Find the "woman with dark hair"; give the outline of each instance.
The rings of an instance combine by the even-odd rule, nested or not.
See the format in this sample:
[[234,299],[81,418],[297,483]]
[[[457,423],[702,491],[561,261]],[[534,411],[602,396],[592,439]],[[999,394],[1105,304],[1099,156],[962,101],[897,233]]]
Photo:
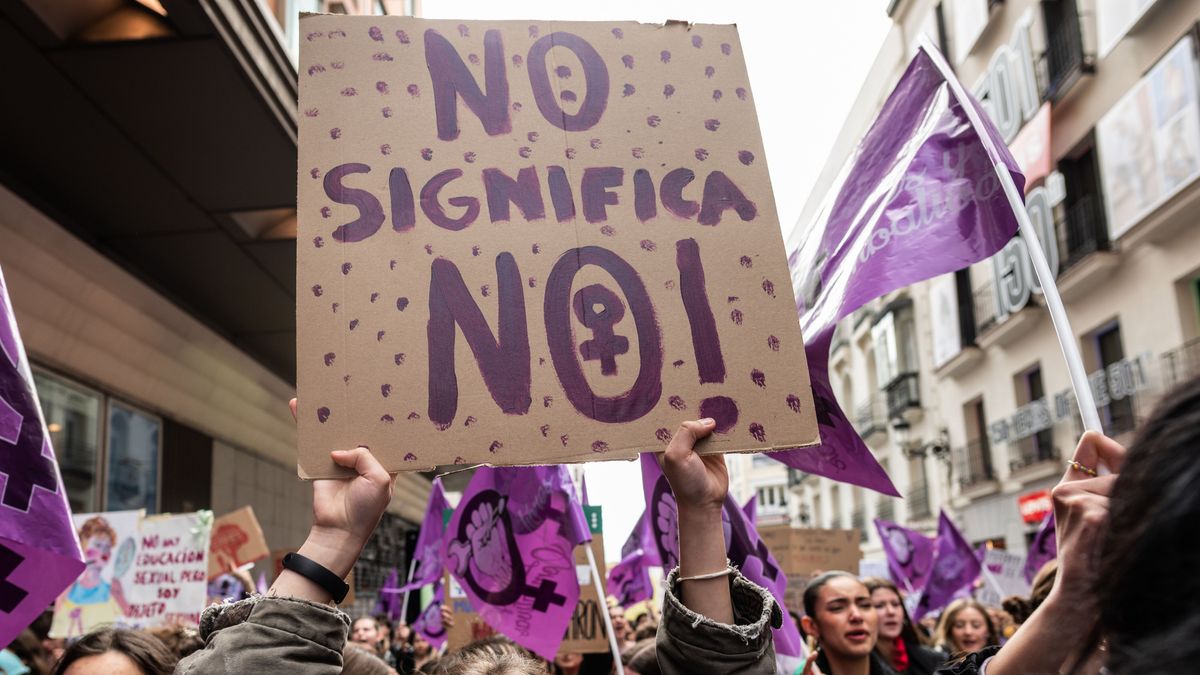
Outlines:
[[831,571],[817,576],[808,583],[803,594],[805,615],[802,619],[802,626],[806,634],[815,637],[817,642],[816,668],[825,675],[890,675],[894,672],[874,650],[877,638],[878,616],[868,587],[854,575],[847,572]]
[[986,608],[975,599],[963,598],[954,601],[944,610],[939,620],[935,636],[936,646],[952,656],[976,652],[986,647],[999,645],[999,640],[996,627]]
[[1056,560],[1052,559],[1043,566],[1034,577],[1029,597],[1013,596],[1005,598],[1002,603],[1004,610],[1008,612],[1018,627],[1026,621],[1039,606],[1045,601],[1053,587],[1058,567]]
[[144,632],[126,629],[102,628],[87,634],[69,646],[55,668],[54,675],[168,675],[175,670],[176,658],[160,640]]
[[942,653],[929,648],[915,629],[904,605],[898,587],[889,580],[877,577],[870,577],[863,580],[870,593],[878,618],[878,635],[875,650],[899,675],[931,675],[946,658]]

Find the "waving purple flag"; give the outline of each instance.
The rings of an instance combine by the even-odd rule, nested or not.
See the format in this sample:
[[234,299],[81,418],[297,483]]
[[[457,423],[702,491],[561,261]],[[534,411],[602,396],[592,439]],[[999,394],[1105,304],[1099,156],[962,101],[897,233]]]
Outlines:
[[374,612],[376,616],[387,616],[394,621],[400,617],[402,610],[400,596],[398,571],[394,567],[389,573],[384,583],[378,591],[378,597]]
[[566,468],[561,465],[531,467],[478,468],[448,526],[442,553],[447,566],[466,592],[472,606],[486,623],[531,651],[552,661],[577,606],[580,594],[574,559],[574,547],[592,538]]
[[586,480],[586,475],[581,475],[580,482],[580,493],[581,503],[584,505],[590,505],[590,501],[588,495]]
[[889,572],[893,582],[910,594],[923,589],[932,571],[935,543],[933,539],[915,531],[886,520],[874,519],[887,560]]
[[620,606],[625,607],[653,597],[653,587],[649,573],[646,553],[639,548],[626,556],[616,565],[611,568],[608,573],[608,593],[615,598]]
[[1050,511],[1043,520],[1031,543],[1027,554],[1024,572],[1025,581],[1032,584],[1034,578],[1044,565],[1057,556],[1056,532],[1056,524],[1053,511]]
[[415,547],[416,566],[411,578],[405,585],[395,589],[396,594],[406,592],[434,583],[442,578],[443,568],[442,550],[445,527],[444,520],[444,511],[450,506],[445,498],[442,482],[439,477],[434,479],[428,504]]
[[621,555],[623,559],[637,551],[642,551],[645,556],[645,564],[649,566],[664,566],[659,556],[657,547],[653,540],[653,536],[648,521],[648,506],[639,518],[629,536],[622,546]]
[[41,613],[84,571],[84,564],[59,470],[44,421],[2,272],[0,272],[0,476],[3,480],[0,490],[0,644],[8,644]]
[[[998,252],[1016,233],[1019,226],[1000,185],[994,166],[1005,166],[1021,189],[1024,179],[998,133],[975,101],[958,101],[951,92],[947,80],[954,77],[940,57],[933,58],[921,48],[915,56],[831,190],[815,221],[795,230],[789,240],[789,256],[822,445],[774,453],[770,456],[794,468],[898,496],[898,492],[838,405],[828,379],[829,352],[836,323],[876,297],[911,284],[966,267]],[[987,128],[981,131],[996,141],[986,147],[961,106],[975,106]]]
[[[786,575],[740,507],[730,495],[726,494],[722,517],[728,558],[748,579],[770,591],[779,607],[783,610],[787,583]],[[664,571],[668,572],[678,565],[678,522],[677,506],[669,485],[653,454],[645,453],[640,456],[649,527],[653,542],[663,563]],[[789,673],[802,664],[804,649],[798,627],[787,611],[783,611],[783,626],[773,630],[778,670]]]
[[447,631],[442,621],[441,609],[444,599],[444,589],[443,584],[440,580],[435,582],[433,597],[429,604],[423,609],[412,627],[420,635],[436,649],[440,649],[445,643],[447,639]]
[[756,527],[757,523],[757,500],[756,495],[752,495],[742,507],[742,509],[747,519],[751,525]]
[[981,574],[981,565],[973,550],[943,511],[939,514],[939,525],[933,569],[912,617],[914,621],[918,621],[927,613],[943,608],[958,595],[969,591],[970,587]]

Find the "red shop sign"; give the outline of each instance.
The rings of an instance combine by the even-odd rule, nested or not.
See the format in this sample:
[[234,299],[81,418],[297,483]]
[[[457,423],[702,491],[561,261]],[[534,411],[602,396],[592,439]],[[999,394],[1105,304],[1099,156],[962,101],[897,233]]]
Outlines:
[[1052,510],[1051,496],[1049,490],[1039,490],[1018,497],[1018,508],[1024,522],[1028,524],[1036,524],[1041,522]]

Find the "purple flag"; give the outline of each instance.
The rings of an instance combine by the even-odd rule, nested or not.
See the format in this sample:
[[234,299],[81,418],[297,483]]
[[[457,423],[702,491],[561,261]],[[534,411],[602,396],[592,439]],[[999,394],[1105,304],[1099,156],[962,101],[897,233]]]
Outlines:
[[261,595],[266,595],[270,589],[266,579],[265,572],[260,572],[257,578],[256,585],[256,592]]
[[581,501],[583,505],[590,505],[587,488],[586,481],[586,475],[581,475],[581,486],[580,491],[581,497]]
[[4,277],[0,271],[0,476],[4,477],[0,491],[0,644],[8,644],[41,613],[82,573],[85,567],[62,481],[8,295]]
[[1040,525],[1031,543],[1027,554],[1024,575],[1027,582],[1032,584],[1034,577],[1047,562],[1057,557],[1056,532],[1056,524],[1053,511],[1050,511]]
[[622,546],[621,555],[623,559],[637,551],[642,551],[645,556],[644,561],[647,566],[664,566],[659,556],[657,547],[653,540],[653,536],[648,523],[648,509],[644,509],[643,513],[639,518],[627,539]]
[[[787,585],[786,575],[740,507],[730,495],[726,494],[722,517],[728,558],[747,579],[769,590],[782,611],[785,607],[784,601]],[[652,453],[642,453],[641,466],[652,540],[663,563],[664,571],[668,572],[678,565],[678,547],[677,506],[667,480]],[[776,654],[780,672],[790,672],[802,664],[804,649],[798,627],[785,609],[781,628],[773,630]]]
[[478,467],[448,525],[443,554],[447,566],[465,591],[473,607],[487,624],[547,660],[553,660],[577,605],[580,593],[574,558],[575,547],[591,538],[575,489],[563,465],[531,467]]
[[402,613],[398,572],[394,567],[389,573],[384,583],[378,591],[378,598],[374,611],[374,615],[379,616],[387,615],[392,621],[398,620]]
[[440,580],[435,582],[433,597],[430,603],[423,609],[412,627],[420,635],[436,649],[440,649],[445,643],[447,639],[447,632],[442,622],[441,608],[444,600],[444,589],[443,584]]
[[[975,101],[957,101],[947,81],[954,77],[942,59],[919,50],[847,164],[813,222],[794,232],[798,244],[789,243],[789,256],[822,445],[774,453],[770,456],[794,468],[898,496],[898,492],[838,405],[828,379],[829,352],[836,323],[874,298],[914,283],[963,268],[997,253],[1016,233],[1019,227],[993,166],[1006,166],[1021,191],[1024,179],[998,133]],[[975,106],[986,126],[987,144],[968,120],[962,105]]]
[[608,592],[617,599],[618,605],[625,607],[653,597],[653,587],[650,577],[645,552],[639,549],[626,556],[608,571]]
[[913,593],[924,588],[933,567],[935,544],[933,539],[915,531],[886,520],[875,519],[875,523],[887,559],[889,571],[893,581],[902,589],[909,593]]
[[416,566],[408,583],[396,589],[396,593],[407,592],[433,583],[442,578],[443,566],[442,550],[445,527],[444,514],[449,505],[445,498],[442,483],[439,477],[434,479],[428,504],[415,547],[414,554]]
[[969,594],[970,587],[981,574],[981,565],[975,555],[974,551],[943,511],[939,514],[939,525],[933,569],[912,617],[914,621],[918,621],[927,613],[943,608],[959,594],[965,591]]
[[756,527],[757,523],[757,500],[755,495],[752,495],[742,507],[744,513],[750,524]]

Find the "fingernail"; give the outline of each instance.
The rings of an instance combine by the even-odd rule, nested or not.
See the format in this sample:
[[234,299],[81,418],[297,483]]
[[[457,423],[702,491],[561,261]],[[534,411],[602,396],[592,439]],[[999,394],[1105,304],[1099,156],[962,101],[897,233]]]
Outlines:
[[712,418],[705,418],[700,420],[699,419],[700,424],[706,427],[715,425],[715,420]]

